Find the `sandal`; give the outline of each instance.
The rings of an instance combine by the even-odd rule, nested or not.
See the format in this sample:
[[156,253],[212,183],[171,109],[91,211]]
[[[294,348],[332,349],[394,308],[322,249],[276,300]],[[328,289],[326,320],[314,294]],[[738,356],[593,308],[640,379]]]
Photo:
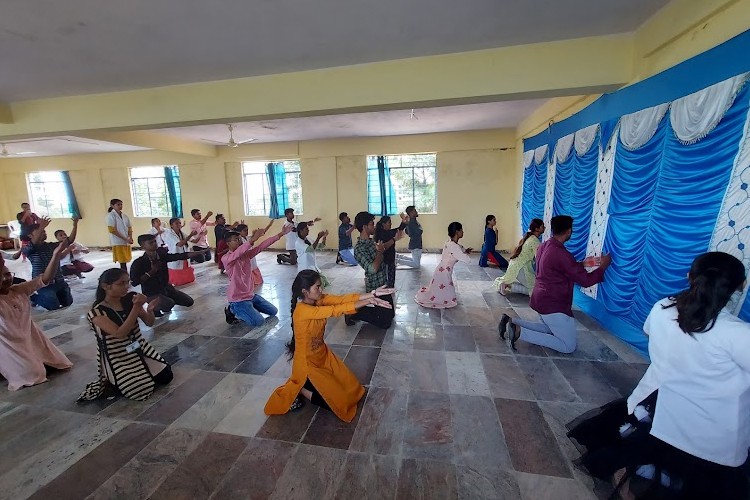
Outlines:
[[511,321],[508,324],[508,328],[510,331],[510,346],[513,351],[517,351],[515,345],[517,341],[520,337],[520,328]]
[[293,412],[298,410],[302,408],[304,406],[305,402],[303,398],[299,396],[298,396],[293,402],[289,409],[289,411]]
[[506,332],[506,328],[510,320],[510,318],[507,314],[503,314],[499,323],[498,328],[499,334],[501,339],[504,340],[506,339],[505,332]]

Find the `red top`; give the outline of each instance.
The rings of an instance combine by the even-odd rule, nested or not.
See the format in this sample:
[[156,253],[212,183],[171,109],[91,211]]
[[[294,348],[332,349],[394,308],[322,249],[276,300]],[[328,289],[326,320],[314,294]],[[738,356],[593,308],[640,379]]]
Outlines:
[[588,273],[582,263],[576,262],[572,254],[556,238],[551,238],[539,246],[536,256],[536,281],[530,301],[531,308],[541,314],[563,313],[572,317],[573,284],[577,284],[583,287],[589,287],[604,280],[604,269],[600,267]]

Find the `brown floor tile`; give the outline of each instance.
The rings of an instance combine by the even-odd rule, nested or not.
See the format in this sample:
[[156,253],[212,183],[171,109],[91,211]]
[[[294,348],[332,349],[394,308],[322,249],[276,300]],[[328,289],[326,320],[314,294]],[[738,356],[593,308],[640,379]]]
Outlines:
[[250,339],[237,339],[229,348],[212,358],[203,365],[201,369],[213,371],[231,372],[236,368],[253,352],[259,348],[259,341]]
[[138,417],[137,420],[154,423],[169,424],[175,420],[200,399],[227,375],[226,373],[214,372],[198,371],[184,383],[168,394]]
[[150,498],[154,500],[165,499],[200,499],[207,498],[219,484],[224,476],[247,445],[247,438],[224,434],[210,433],[200,444],[177,468],[159,487]]
[[637,364],[629,363],[615,362],[613,363],[599,363],[595,364],[598,371],[603,374],[604,378],[611,386],[617,390],[622,397],[628,397],[632,392],[648,368],[647,364]]
[[332,412],[327,410],[321,409],[317,412],[310,425],[302,441],[304,444],[321,446],[325,447],[343,449],[348,449],[356,428],[366,396],[366,394],[359,402],[356,415],[351,423],[347,423],[341,420]]
[[133,423],[116,433],[42,488],[29,498],[42,500],[52,498],[61,500],[68,499],[74,500],[86,497],[106,481],[164,430],[163,426],[138,423]]
[[257,432],[255,437],[293,442],[297,443],[301,441],[311,422],[315,414],[320,408],[307,401],[302,409],[282,415],[275,415],[269,416],[261,428]]
[[444,394],[448,392],[449,387],[448,382],[447,365],[444,351],[437,351],[419,350],[415,349],[412,354],[412,361],[410,377],[410,389],[417,390],[437,392]]
[[449,351],[474,352],[478,349],[477,348],[472,331],[473,328],[469,326],[454,326],[443,326],[443,330],[444,350]]
[[509,454],[494,402],[488,397],[461,395],[451,394],[450,399],[454,463],[467,466],[473,469],[480,470],[486,474],[501,469],[511,469],[511,463]]
[[572,477],[567,461],[563,456],[558,446],[554,435],[546,422],[538,405],[534,402],[496,398],[495,402],[514,469],[518,471],[562,477]]
[[380,347],[382,344],[387,331],[369,324],[363,324],[353,342],[353,345],[376,347]]
[[432,392],[410,391],[403,437],[402,452],[403,457],[453,461],[453,432],[451,418],[451,403],[448,395]]
[[471,500],[476,499],[516,499],[520,497],[520,491],[514,474],[509,470],[486,467],[484,468],[479,468],[463,465],[457,465],[456,470],[458,489],[458,497],[461,499]]
[[341,499],[376,500],[394,497],[398,481],[399,459],[395,456],[388,456],[365,454],[354,452],[349,452],[340,477],[338,486],[333,497]]
[[367,453],[388,454],[398,454],[400,449],[407,406],[407,392],[398,390],[375,387],[370,387],[359,421],[350,445],[350,449]]
[[20,434],[29,430],[53,414],[53,411],[45,408],[21,405],[19,406],[9,405],[6,411],[0,416],[0,446],[0,453],[2,453],[2,446],[6,443],[15,438]]
[[574,360],[557,359],[553,361],[557,367],[562,373],[583,402],[594,403],[600,405],[604,404],[618,398],[619,394],[605,381],[601,379],[600,374],[595,365],[601,362],[594,362]]
[[380,351],[380,349],[374,347],[352,346],[347,355],[344,361],[347,366],[355,375],[362,385],[367,385],[369,384],[377,362]]
[[268,498],[276,487],[277,480],[281,475],[296,448],[295,444],[279,441],[250,438],[248,445],[225,476],[221,484],[213,494],[211,498],[218,500],[238,500],[255,499],[259,500]]
[[507,341],[500,338],[496,325],[489,326],[472,327],[472,333],[478,351],[482,353],[501,354],[510,354],[511,351]]
[[[375,370],[371,379],[370,386],[381,387],[396,389],[408,388],[410,384],[411,372],[411,364],[410,360],[393,359],[385,356],[386,352],[381,347],[381,352]],[[408,351],[404,354],[411,358],[411,352]]]
[[586,490],[580,483],[571,479],[566,479],[541,475],[529,474],[518,472],[516,476],[522,499],[525,500],[593,500],[596,498],[591,492]]
[[429,460],[405,459],[401,462],[396,499],[412,499],[429,500],[452,499],[458,498],[458,489],[455,465],[448,463]]
[[423,324],[418,322],[417,326],[415,330],[413,348],[416,350],[425,350],[444,351],[443,326],[432,324],[433,323]]
[[269,498],[273,499],[286,500],[291,498],[308,499],[317,499],[332,498],[334,492],[340,484],[340,479],[347,456],[347,452],[341,450],[311,446],[299,445],[295,453],[291,458],[277,483],[276,489]]
[[262,375],[283,355],[287,352],[284,342],[272,340],[263,339],[259,348],[253,351],[235,370],[236,372],[249,374]]
[[500,397],[508,399],[519,399],[532,400],[536,399],[527,379],[519,367],[514,357],[501,355],[482,355],[481,359],[486,377],[493,397]]
[[556,401],[567,401],[569,402],[578,401],[578,397],[557,368],[551,359],[545,358],[523,357],[516,357],[516,360],[521,370],[526,377],[534,393],[539,400]]

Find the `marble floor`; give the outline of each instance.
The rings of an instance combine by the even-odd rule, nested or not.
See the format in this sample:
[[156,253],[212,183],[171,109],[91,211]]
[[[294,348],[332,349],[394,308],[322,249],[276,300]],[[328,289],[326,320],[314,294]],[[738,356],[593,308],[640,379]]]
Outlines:
[[[428,281],[439,257],[435,253],[424,256],[421,270],[399,270],[397,276],[396,322],[387,332],[361,324],[347,328],[341,317],[329,320],[326,341],[369,389],[352,424],[342,423],[331,413],[308,404],[299,412],[267,418],[262,409],[269,395],[291,372],[283,348],[290,335],[290,287],[297,268],[276,264],[274,252],[263,253],[258,260],[266,280],[260,293],[279,307],[280,313],[258,329],[225,324],[223,313],[227,280],[212,263],[196,266],[197,281],[182,289],[197,300],[191,309],[179,308],[143,332],[147,338],[173,365],[175,380],[143,403],[122,399],[76,404],[76,398],[87,382],[96,379],[94,336],[84,317],[93,300],[98,272],[112,266],[109,252],[95,251],[88,258],[97,269],[82,281],[71,284],[76,304],[59,312],[34,311],[35,320],[76,365],[68,372],[52,375],[48,383],[14,392],[0,389],[0,498],[4,499],[265,498],[295,499],[356,498],[464,498],[581,499],[602,497],[604,489],[570,464],[579,452],[565,436],[564,424],[586,410],[629,393],[647,367],[646,360],[578,310],[579,350],[568,356],[519,342],[515,353],[498,337],[496,327],[501,313],[533,318],[527,296],[500,296],[490,286],[500,271],[459,264],[455,271],[460,306],[447,311],[423,310],[412,301],[417,288]],[[332,282],[329,292],[363,291],[363,270],[334,265],[334,253],[322,253],[318,263]],[[30,272],[29,264],[13,260],[8,267],[23,276]]]

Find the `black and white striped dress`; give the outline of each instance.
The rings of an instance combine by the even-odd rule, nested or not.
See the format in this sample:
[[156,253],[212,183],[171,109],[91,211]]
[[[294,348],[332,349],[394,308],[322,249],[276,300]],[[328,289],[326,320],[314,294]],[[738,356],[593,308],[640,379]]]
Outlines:
[[[122,325],[130,311],[116,311],[99,302],[89,312],[87,317],[97,338],[97,350],[98,380],[88,384],[77,400],[80,401],[93,400],[103,396],[108,386],[113,386],[126,397],[135,400],[145,400],[153,393],[155,386],[154,376],[161,371],[161,364],[165,369],[170,366],[157,351],[147,343],[141,334],[138,321],[127,338],[117,338],[103,333],[93,322],[94,317],[105,315],[117,325]],[[126,347],[137,341],[141,347],[128,353]]]

